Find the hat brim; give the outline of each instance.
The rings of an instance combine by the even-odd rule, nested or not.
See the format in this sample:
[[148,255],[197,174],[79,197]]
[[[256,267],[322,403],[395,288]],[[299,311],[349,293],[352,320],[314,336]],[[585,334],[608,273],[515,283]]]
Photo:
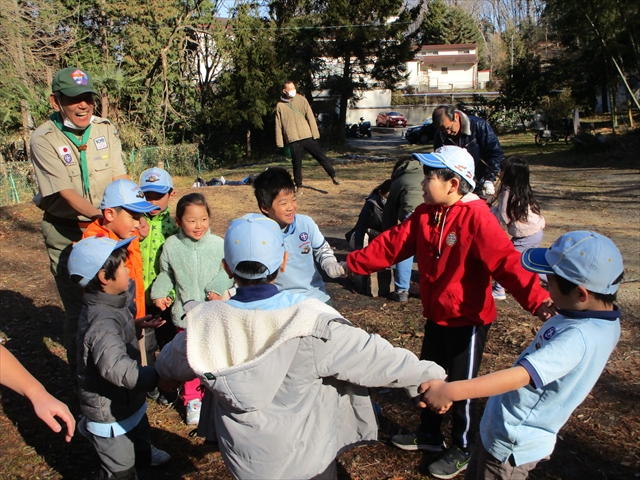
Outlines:
[[172,188],[172,187],[167,186],[145,185],[141,185],[140,188],[143,192],[151,192],[163,194],[169,193]]
[[136,238],[135,234],[134,236],[123,239],[118,242],[117,243],[114,248],[113,250],[120,248],[129,244]]
[[448,168],[436,154],[420,153],[414,153],[412,156],[423,164],[429,167],[438,168]]
[[549,274],[556,274],[546,259],[545,255],[549,248],[532,248],[524,251],[521,256],[521,264],[525,269],[536,273]]
[[132,204],[121,205],[122,208],[133,212],[140,213],[147,213],[161,208],[149,202],[143,201],[144,202],[139,202]]
[[79,85],[81,86],[67,88],[59,90],[53,93],[61,93],[68,97],[75,97],[87,93],[91,93],[97,96],[98,94],[94,89],[85,85]]

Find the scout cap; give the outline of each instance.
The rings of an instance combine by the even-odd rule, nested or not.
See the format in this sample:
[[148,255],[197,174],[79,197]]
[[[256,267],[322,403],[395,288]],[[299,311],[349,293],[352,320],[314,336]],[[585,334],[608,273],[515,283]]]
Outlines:
[[77,275],[83,278],[77,283],[84,288],[96,275],[104,265],[113,251],[119,248],[127,245],[136,238],[135,236],[117,241],[105,236],[94,236],[83,239],[74,245],[68,260],[68,269],[70,275]]
[[69,67],[55,73],[52,82],[52,93],[61,93],[69,97],[74,97],[86,93],[92,93],[96,95],[98,93],[94,90],[92,78],[89,73],[76,67]]
[[166,170],[156,167],[143,171],[140,177],[140,187],[143,192],[153,192],[163,194],[169,193],[173,188],[173,183],[172,178]]
[[621,254],[617,247],[609,238],[592,231],[575,231],[566,233],[556,240],[550,248],[535,248],[529,249],[522,253],[521,262],[525,269],[538,273],[558,275],[573,283],[584,287],[589,291],[606,295],[615,293],[618,289],[624,268]]
[[102,210],[109,208],[121,207],[132,212],[145,213],[161,208],[146,201],[144,193],[137,184],[129,180],[122,179],[118,179],[108,185],[105,190],[100,208]]
[[470,184],[473,190],[476,185],[474,178],[475,172],[475,165],[473,157],[465,149],[455,146],[444,146],[431,153],[414,153],[413,157],[428,167],[437,168],[447,168],[458,174]]
[[266,268],[266,272],[248,277],[243,272],[242,277],[250,280],[264,278],[276,272],[282,264],[285,251],[283,234],[278,224],[274,221],[260,214],[249,214],[232,221],[225,235],[224,244],[224,260],[235,275],[237,265],[244,261],[251,261],[263,264]]

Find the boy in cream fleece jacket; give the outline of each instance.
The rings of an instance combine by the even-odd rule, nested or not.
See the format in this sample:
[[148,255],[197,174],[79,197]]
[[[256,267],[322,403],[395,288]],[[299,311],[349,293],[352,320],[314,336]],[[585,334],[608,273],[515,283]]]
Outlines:
[[355,327],[332,308],[319,300],[280,290],[273,284],[279,272],[286,270],[287,256],[279,224],[261,215],[248,215],[232,222],[225,236],[223,265],[229,276],[234,278],[238,286],[236,295],[227,302],[205,302],[188,304],[185,329],[161,352],[155,367],[163,379],[186,382],[197,376],[213,394],[214,408],[207,422],[215,424],[220,451],[228,469],[235,478],[337,478],[336,456],[350,447],[377,440],[377,425],[367,387],[404,387],[412,397],[416,397],[420,384],[431,379],[444,379],[444,370],[434,362],[419,361],[413,353],[393,346],[377,335],[371,335]]

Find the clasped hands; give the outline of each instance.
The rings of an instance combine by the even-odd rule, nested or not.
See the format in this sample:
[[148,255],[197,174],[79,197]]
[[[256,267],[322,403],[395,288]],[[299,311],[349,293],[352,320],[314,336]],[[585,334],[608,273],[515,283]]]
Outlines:
[[448,396],[448,383],[442,380],[431,380],[421,384],[418,391],[421,394],[416,404],[421,408],[429,408],[434,412],[440,414],[446,413],[452,405],[452,401]]

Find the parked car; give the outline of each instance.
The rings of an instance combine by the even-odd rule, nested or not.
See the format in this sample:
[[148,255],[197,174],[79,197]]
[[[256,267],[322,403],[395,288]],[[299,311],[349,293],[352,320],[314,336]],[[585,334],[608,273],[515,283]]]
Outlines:
[[381,126],[388,127],[405,127],[407,123],[406,118],[401,113],[393,111],[387,112],[380,112],[377,117],[376,122],[376,126],[381,127]]
[[422,125],[420,125],[408,128],[405,134],[405,138],[409,143],[416,144],[424,144],[433,143],[435,133],[437,129],[433,124],[432,118],[428,118],[428,119],[424,121]]

